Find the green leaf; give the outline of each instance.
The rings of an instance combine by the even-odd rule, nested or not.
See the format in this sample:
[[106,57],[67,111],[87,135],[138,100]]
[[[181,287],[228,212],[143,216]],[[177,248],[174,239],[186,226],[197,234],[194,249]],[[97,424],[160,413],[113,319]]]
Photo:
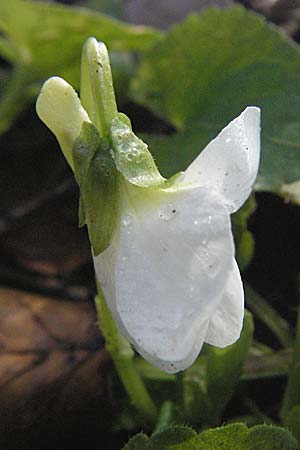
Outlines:
[[156,186],[162,184],[165,180],[160,174],[155,164],[154,160],[145,143],[134,134],[129,124],[129,119],[122,114],[112,119],[110,127],[110,138],[112,145],[116,167],[121,173],[127,181],[137,186],[146,187]]
[[[266,97],[275,92],[279,93],[278,78],[284,71],[299,67],[299,54],[296,46],[273,27],[269,26],[261,16],[247,12],[243,7],[234,7],[224,10],[212,8],[199,15],[191,15],[182,23],[173,27],[163,40],[149,50],[142,63],[138,76],[133,83],[133,94],[141,103],[150,105],[156,113],[170,120],[180,128],[186,128],[198,121],[204,120],[207,109],[211,107],[213,99],[230,111],[235,111],[240,102],[239,97],[246,98],[251,87],[253,93],[261,93],[258,79],[251,80],[253,67],[264,75],[262,82],[267,89]],[[245,94],[240,85],[236,86],[233,97],[234,80],[241,80],[240,73],[243,75],[250,87]],[[275,75],[264,73],[264,62],[275,67]],[[231,98],[231,103],[224,104],[220,97],[225,94],[226,99]],[[218,119],[223,119],[220,113],[211,124],[218,127]],[[223,87],[229,82],[229,89]],[[220,106],[216,106],[221,113]]]
[[267,425],[258,425],[248,429],[244,424],[234,424],[219,428],[210,429],[201,433],[199,437],[199,449],[204,450],[280,450],[298,450],[299,446],[296,440],[288,431],[283,428]]
[[78,71],[82,44],[92,35],[106,43],[109,48],[116,50],[145,50],[161,34],[149,28],[130,26],[97,12],[82,8],[71,7],[55,4],[47,4],[37,1],[11,0],[10,4],[1,1],[0,12],[0,27],[16,50],[15,59],[26,65],[35,63],[39,73],[45,75],[49,69],[59,68],[64,72],[56,74],[62,76],[74,69]]
[[[3,105],[0,104],[0,132],[8,128],[14,118],[36,94],[43,80],[51,76],[56,75],[66,79],[74,88],[79,88],[79,72],[81,48],[88,37],[95,36],[97,40],[105,42],[109,49],[115,51],[143,51],[160,37],[160,33],[149,28],[131,26],[94,11],[86,9],[34,1],[12,0],[8,2],[0,2],[0,29],[6,37],[1,39],[0,51],[2,56],[15,64],[12,76],[19,80],[20,88],[19,93],[12,99],[14,91],[12,86],[8,85],[2,93],[2,99]],[[33,92],[32,85],[36,85]]]
[[116,18],[121,18],[123,14],[123,8],[122,1],[120,0],[87,0],[85,4],[85,6],[89,8],[94,9],[100,12]]
[[[144,435],[139,435],[131,440],[123,450],[299,450],[299,445],[296,439],[292,436],[290,432],[282,428],[276,426],[260,425],[255,426],[249,429],[244,423],[236,423],[221,427],[209,429],[204,431],[198,435],[190,428],[186,427],[170,427],[160,433],[154,435],[147,441]],[[128,446],[131,442],[137,446]],[[138,447],[139,442],[142,444]]]
[[211,419],[213,423],[218,422],[220,414],[233,394],[241,377],[243,366],[252,342],[253,333],[254,327],[251,313],[245,310],[243,329],[240,337],[238,341],[232,345],[224,349],[208,346],[207,353],[207,389],[209,398],[213,406],[211,413]]
[[300,100],[298,95],[300,87],[300,59],[299,48],[273,26],[267,24],[263,18],[240,7],[223,10],[214,9],[206,10],[203,14],[191,16],[181,24],[172,28],[169,33],[148,51],[144,57],[137,77],[132,81],[132,94],[135,100],[151,109],[156,113],[174,124],[181,131],[175,135],[155,137],[148,142],[160,169],[165,176],[186,168],[213,137],[248,105],[256,105],[262,108],[262,151],[260,169],[256,184],[256,190],[268,190],[283,194],[282,186],[300,180],[300,144],[299,140],[300,124]]
[[197,433],[189,427],[181,426],[174,426],[168,428],[157,434],[153,435],[148,445],[149,450],[189,450],[200,449],[197,443]]
[[95,256],[104,251],[111,242],[118,219],[118,204],[117,173],[108,142],[106,139],[101,139],[97,130],[91,123],[84,122],[79,136],[74,143],[73,152],[74,169],[75,177],[80,189],[81,198],[80,198],[79,221],[81,227],[85,222],[88,227],[88,232]]
[[142,434],[139,434],[130,439],[130,440],[125,446],[123,449],[124,450],[148,450],[148,444],[147,446],[148,441],[148,437],[144,434],[140,433]]
[[139,434],[130,440],[123,450],[201,450],[197,443],[198,436],[196,432],[189,427],[181,426],[173,426],[153,435],[149,440],[145,434]]
[[299,445],[295,438],[286,430],[280,427],[268,425],[258,425],[249,429],[243,424],[237,423],[218,428],[206,430],[199,435],[199,449],[204,450],[289,450],[299,450]]
[[250,450],[250,446],[247,444],[248,432],[248,428],[243,424],[237,423],[218,428],[210,429],[203,432],[199,435],[199,449],[204,450]]
[[21,112],[32,99],[33,95],[31,90],[32,84],[31,73],[24,67],[13,68],[9,76],[3,84],[1,79],[0,104],[0,134],[9,128],[9,127],[17,115],[21,113]]
[[295,437],[288,431],[283,428],[275,426],[265,425],[258,425],[253,427],[249,431],[249,435],[248,440],[251,445],[251,450],[299,450],[300,446]]
[[300,443],[300,405],[296,405],[288,412],[285,421],[284,425],[290,430]]

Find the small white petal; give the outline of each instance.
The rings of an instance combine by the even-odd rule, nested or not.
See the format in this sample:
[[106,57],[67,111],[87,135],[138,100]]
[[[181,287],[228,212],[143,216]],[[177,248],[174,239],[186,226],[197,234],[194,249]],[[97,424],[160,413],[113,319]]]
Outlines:
[[143,356],[155,365],[168,372],[176,372],[190,366],[201,349],[211,315],[216,308],[232,266],[234,249],[228,212],[217,195],[202,187],[171,192],[131,187],[126,186],[130,195],[124,195],[123,215],[120,229],[113,245],[95,259],[96,272],[109,307],[121,332],[136,348]]
[[66,81],[58,77],[52,77],[45,82],[37,101],[36,107],[37,113],[40,118],[55,135],[58,140],[62,150],[70,166],[73,168],[72,153],[72,149],[75,139],[79,136],[81,128],[83,122],[90,122],[88,115],[83,108],[76,92]]
[[230,213],[239,209],[249,196],[257,174],[259,162],[260,150],[260,109],[256,107],[248,107],[235,119],[226,126],[214,140],[212,140],[185,172],[185,176],[184,183],[200,185],[208,187],[218,192],[221,196]]
[[235,260],[234,265],[228,279],[223,295],[217,308],[210,320],[205,341],[206,342],[212,345],[223,348],[232,344],[239,338],[242,329],[244,313],[244,294],[242,282],[238,266]]

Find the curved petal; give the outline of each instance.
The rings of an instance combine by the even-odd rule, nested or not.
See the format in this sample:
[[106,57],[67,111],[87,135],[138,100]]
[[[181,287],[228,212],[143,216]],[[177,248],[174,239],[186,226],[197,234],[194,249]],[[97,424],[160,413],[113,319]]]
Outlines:
[[168,372],[176,372],[190,366],[201,349],[206,333],[210,317],[214,311],[222,294],[233,263],[234,248],[228,211],[216,195],[201,187],[172,192],[144,189],[130,186],[126,183],[129,194],[123,196],[124,204],[122,210],[127,213],[123,218],[119,233],[113,245],[103,253],[95,258],[95,268],[108,305],[121,332],[136,348],[138,352],[155,365]]
[[69,164],[73,170],[72,151],[73,143],[80,133],[81,127],[83,122],[90,122],[88,115],[82,106],[77,94],[72,87],[64,79],[57,77],[52,77],[45,82],[37,101],[36,108],[37,113],[40,118],[55,135],[58,140],[62,150]]
[[239,337],[243,326],[244,310],[244,294],[242,282],[238,266],[235,260],[234,265],[228,279],[223,295],[217,308],[210,320],[205,341],[206,342],[212,345],[223,348],[233,344]]
[[260,109],[256,107],[248,107],[235,119],[226,126],[214,140],[212,140],[185,172],[184,183],[200,185],[205,186],[218,192],[221,196],[230,213],[239,209],[249,196],[258,171],[260,151]]

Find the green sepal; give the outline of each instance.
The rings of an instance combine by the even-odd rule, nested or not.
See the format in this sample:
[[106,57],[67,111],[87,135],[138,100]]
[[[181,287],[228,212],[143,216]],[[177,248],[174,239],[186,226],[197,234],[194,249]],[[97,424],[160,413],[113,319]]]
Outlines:
[[119,114],[114,118],[112,120],[110,126],[110,138],[114,155],[116,167],[127,181],[134,185],[142,187],[156,187],[163,184],[165,180],[158,171],[153,158],[146,144],[134,134],[131,128],[130,121],[124,114]]
[[184,172],[183,171],[179,171],[181,172],[176,173],[172,176],[164,181],[164,182],[161,186],[162,189],[167,189],[176,186],[177,183],[181,181],[181,180],[184,176]]
[[130,130],[132,130],[132,126],[130,118],[123,113],[119,112],[118,111],[117,117],[122,123],[130,128]]
[[103,42],[98,42],[95,38],[91,37],[85,43],[82,50],[81,63],[81,75],[80,96],[83,107],[85,108],[91,120],[96,126],[100,133],[101,137],[107,136],[110,122],[117,114],[117,108],[113,84],[110,62],[107,48]]
[[74,172],[75,178],[80,188],[83,183],[86,177],[88,169],[99,145],[100,137],[98,132],[94,125],[88,122],[84,122],[82,125],[79,137],[75,141],[73,145],[72,154],[74,162]]
[[74,143],[73,150],[74,172],[76,180],[80,189],[79,222],[80,226],[87,224],[89,236],[95,257],[102,252],[110,245],[117,223],[118,213],[118,189],[117,172],[108,141],[107,139],[101,139],[98,130],[90,123],[84,122],[79,136]]

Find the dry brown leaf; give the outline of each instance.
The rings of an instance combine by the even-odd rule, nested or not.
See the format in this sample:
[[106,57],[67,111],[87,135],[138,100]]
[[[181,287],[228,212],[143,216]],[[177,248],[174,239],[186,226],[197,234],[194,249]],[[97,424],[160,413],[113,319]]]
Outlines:
[[96,324],[96,315],[93,305],[85,302],[73,302],[40,296],[16,290],[0,288],[0,426],[2,435],[13,430],[18,430],[53,419],[66,421],[66,417],[78,417],[90,410],[96,417],[104,406],[109,416],[110,396],[108,370],[108,358],[103,346],[103,341]]

